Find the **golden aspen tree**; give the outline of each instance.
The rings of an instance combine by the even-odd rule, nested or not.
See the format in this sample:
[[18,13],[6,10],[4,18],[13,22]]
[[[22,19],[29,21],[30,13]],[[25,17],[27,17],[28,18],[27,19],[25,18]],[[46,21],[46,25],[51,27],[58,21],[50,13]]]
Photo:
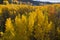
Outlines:
[[36,30],[35,33],[35,38],[38,40],[50,40],[48,32],[52,29],[52,21],[49,25],[48,21],[48,17],[46,13],[44,14],[42,10],[37,9],[36,11],[37,15],[37,24],[35,25],[37,25],[35,29]]
[[15,40],[17,40],[17,39],[18,38],[18,40],[25,40],[29,40],[27,36],[27,29],[26,25],[27,21],[26,23],[27,19],[26,21],[26,16],[24,15],[23,14],[21,19],[20,15],[18,15],[18,17],[17,15],[15,19],[16,29],[15,27],[16,33],[16,37],[17,37]]
[[4,39],[9,40],[13,40],[13,39],[15,36],[15,32],[13,24],[11,18],[8,18],[6,21],[5,28],[6,26],[6,31],[5,32],[7,33],[4,33]]

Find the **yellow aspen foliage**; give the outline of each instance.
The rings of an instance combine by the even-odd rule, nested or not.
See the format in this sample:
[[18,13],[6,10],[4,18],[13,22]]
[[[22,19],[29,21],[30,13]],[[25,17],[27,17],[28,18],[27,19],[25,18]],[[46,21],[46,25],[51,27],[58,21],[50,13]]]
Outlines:
[[37,15],[37,19],[36,17],[37,21],[37,23],[35,27],[35,38],[38,40],[43,40],[44,35],[43,31],[44,32],[43,30],[44,26],[43,27],[44,23],[45,17],[42,12],[42,10],[37,9],[36,11]]
[[2,6],[0,10],[0,16],[2,13]]
[[20,15],[18,15],[17,17],[16,15],[15,22],[18,27],[19,26],[21,22]]
[[28,13],[30,14],[29,17],[29,25],[28,26],[30,31],[32,32],[33,30],[34,22],[36,21],[37,13],[33,12]]
[[6,21],[6,25],[5,23],[6,27],[6,31],[10,31],[13,36],[15,36],[14,31],[14,27],[12,23],[11,18],[8,18]]
[[[25,24],[27,24],[26,20],[27,22],[26,17],[25,15],[22,15],[22,17],[19,15],[17,15],[15,19],[15,23],[16,27],[15,25],[16,29],[15,27],[16,31],[16,36],[18,39],[19,40],[28,40],[27,33],[27,25]],[[17,39],[16,38],[16,40],[17,40]]]
[[21,19],[22,23],[23,23],[27,21],[26,18],[26,16],[22,15],[22,21]]
[[[59,6],[60,4],[57,5],[57,4],[54,4],[54,5],[49,5],[49,6],[48,5],[44,5],[44,6],[32,6],[32,5],[24,5],[24,4],[16,5],[16,4],[9,4],[8,1],[4,1],[4,3],[9,5],[0,5],[0,18],[3,18],[0,20],[0,25],[2,28],[5,27],[6,28],[5,33],[2,32],[0,32],[0,34],[3,36],[3,39],[2,40],[31,40],[31,39],[33,40],[36,39],[36,40],[55,40],[55,37],[56,35],[55,34],[57,33],[57,35],[58,37],[57,40],[58,40],[58,38],[60,38],[60,27],[59,27],[60,25],[59,24],[60,24],[60,20],[59,20],[60,16],[59,16],[60,14],[59,14],[60,12],[59,11],[60,6]],[[51,14],[52,11],[53,15]],[[5,25],[4,25],[4,22],[5,22]],[[52,8],[53,10],[51,11]],[[54,9],[55,7],[56,9]],[[56,14],[54,14],[55,12]],[[56,14],[58,14],[57,16]],[[57,11],[57,12],[54,11]],[[55,15],[53,16],[53,15]],[[58,21],[57,20],[58,19]],[[5,21],[5,20],[7,20]],[[52,20],[54,20],[52,21]],[[56,23],[56,22],[58,22]],[[57,29],[55,30],[55,29]],[[55,19],[56,19],[56,20]],[[55,23],[54,22],[55,22]],[[2,25],[2,26],[1,25]],[[4,35],[3,35],[4,34]],[[60,40],[60,39],[59,40]]]
[[60,28],[58,26],[57,29],[59,35],[60,33]]
[[3,36],[4,33],[2,32],[0,32],[0,36]]
[[38,24],[42,24],[44,21],[44,16],[42,10],[37,9],[36,12],[37,14]]
[[[50,40],[49,36],[47,35],[50,35],[46,33],[50,33],[49,32],[52,28],[52,22],[48,23],[48,17],[46,13],[44,14],[42,10],[39,11],[39,9],[36,10],[37,16],[37,25],[35,27],[35,38],[38,40]],[[45,34],[46,37],[44,37]]]
[[53,27],[52,22],[50,22],[47,27],[48,28],[46,28],[49,33],[50,29],[51,31]]

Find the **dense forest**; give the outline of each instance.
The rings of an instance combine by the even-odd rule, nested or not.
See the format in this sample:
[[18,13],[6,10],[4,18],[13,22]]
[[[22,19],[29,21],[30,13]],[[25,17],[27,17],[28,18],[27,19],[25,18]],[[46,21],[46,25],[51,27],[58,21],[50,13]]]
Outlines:
[[18,5],[12,4],[14,5],[10,4],[8,5],[0,5],[0,40],[60,40],[60,5],[59,7],[60,4],[49,5],[41,6],[34,6],[28,5],[24,5],[20,4],[22,5]]

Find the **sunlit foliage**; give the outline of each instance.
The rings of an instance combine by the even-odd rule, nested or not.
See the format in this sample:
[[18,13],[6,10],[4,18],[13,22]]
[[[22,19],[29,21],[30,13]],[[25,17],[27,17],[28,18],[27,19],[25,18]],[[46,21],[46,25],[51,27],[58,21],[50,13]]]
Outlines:
[[0,23],[1,26],[0,27],[5,27],[5,31],[3,32],[4,31],[0,31],[0,35],[2,35],[1,38],[3,40],[60,40],[60,6],[58,6],[58,4],[53,5],[39,6],[23,5],[21,4],[19,5],[13,4],[10,4],[6,5],[0,5],[0,20],[1,18]]

